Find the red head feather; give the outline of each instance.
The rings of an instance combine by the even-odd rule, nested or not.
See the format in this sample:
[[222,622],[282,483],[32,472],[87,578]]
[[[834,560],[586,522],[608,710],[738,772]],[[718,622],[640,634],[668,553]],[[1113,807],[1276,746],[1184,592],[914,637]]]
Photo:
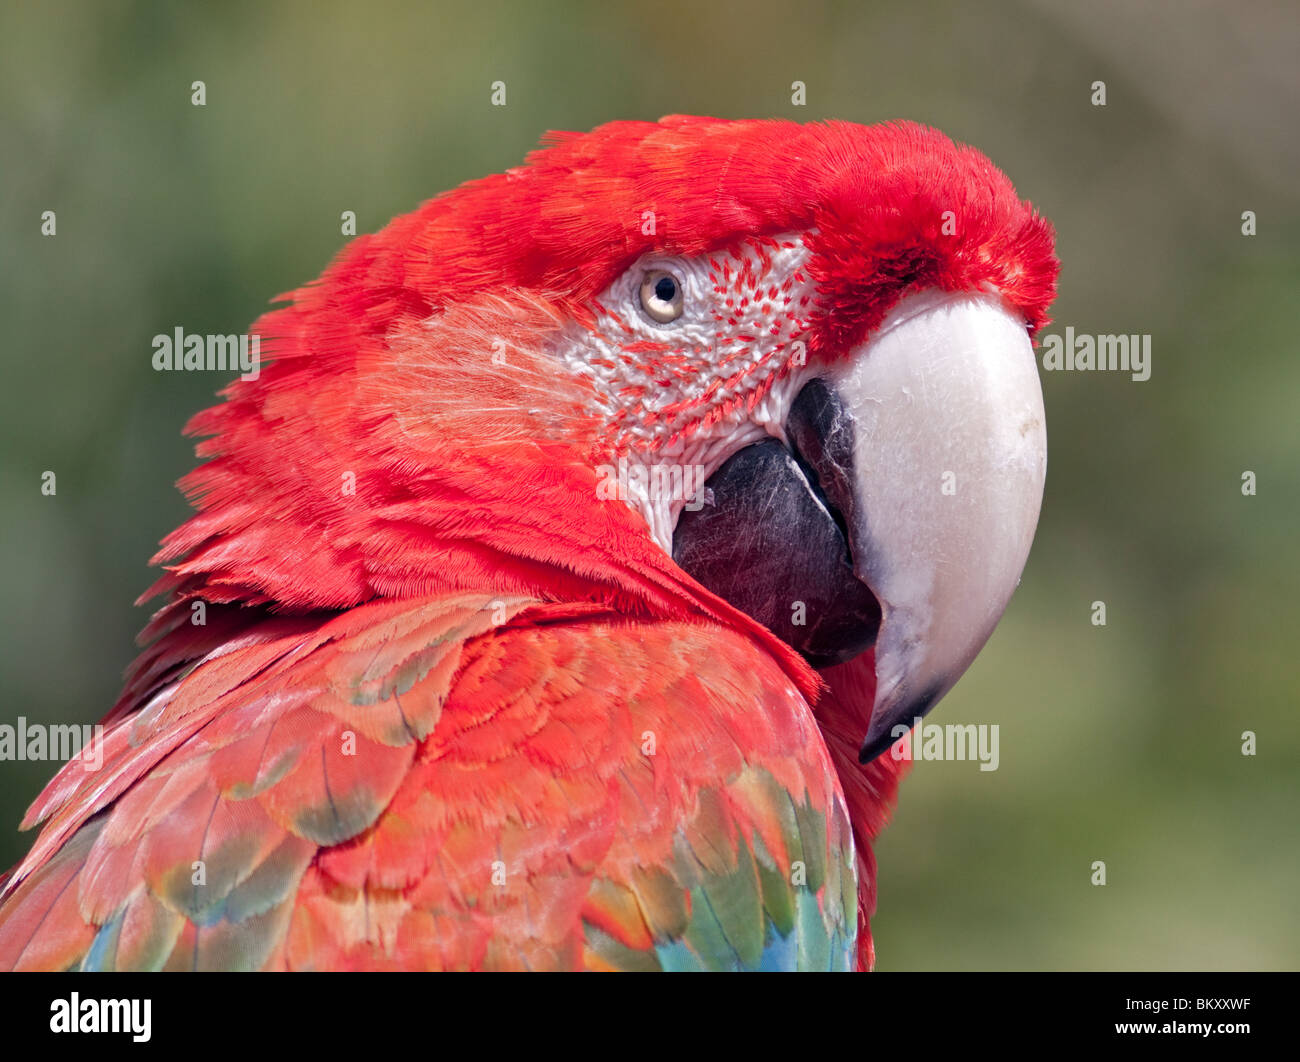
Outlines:
[[[198,512],[167,539],[155,560],[168,568],[152,591],[169,597],[142,637],[152,645],[139,657],[112,717],[132,712],[191,661],[229,643],[268,614],[343,610],[370,599],[468,591],[572,603],[565,615],[597,602],[630,617],[696,619],[729,625],[761,643],[817,705],[818,722],[839,774],[858,844],[861,963],[872,960],[866,917],[875,902],[870,840],[884,824],[903,765],[885,756],[860,769],[856,750],[872,713],[874,678],[871,653],[817,676],[793,650],[678,569],[632,507],[600,502],[595,464],[615,452],[591,384],[550,354],[547,340],[566,328],[595,321],[597,296],[646,252],[691,257],[791,233],[802,238],[816,299],[801,323],[811,358],[828,361],[847,353],[911,290],[992,291],[1021,314],[1031,332],[1043,325],[1057,277],[1050,230],[984,156],[922,126],[736,122],[672,116],[658,123],[616,122],[585,134],[556,134],[520,168],[461,186],[348,246],[322,276],[253,325],[267,361],[258,378],[234,382],[222,402],[188,424],[205,464],[182,481]],[[48,789],[32,818],[47,816],[76,786],[67,778]],[[39,864],[79,822],[71,813],[35,850]],[[312,621],[286,619],[272,631],[305,633]],[[207,624],[189,624],[193,600],[206,603]],[[96,808],[106,789],[98,784],[78,813]]]
[[[187,426],[207,463],[181,481],[199,513],[167,538],[155,560],[169,569],[150,591],[171,596],[142,637],[157,642],[140,660],[117,711],[128,711],[176,665],[232,636],[256,609],[296,612],[344,608],[374,597],[466,589],[607,602],[634,615],[709,616],[752,630],[753,623],[680,573],[628,507],[597,503],[593,462],[603,450],[587,387],[545,359],[542,340],[567,321],[589,319],[592,298],[648,250],[690,256],[769,234],[805,232],[819,296],[808,344],[813,357],[834,358],[865,336],[904,293],[919,287],[996,291],[1037,330],[1055,291],[1051,230],[984,156],[920,125],[721,120],[676,116],[657,122],[615,122],[583,134],[555,134],[519,168],[462,185],[349,245],[324,273],[254,325],[266,363],[259,378],[229,385],[225,402],[195,416]],[[205,629],[188,626],[188,601],[202,597],[216,613]],[[802,663],[776,639],[764,638],[808,689],[812,681]]]

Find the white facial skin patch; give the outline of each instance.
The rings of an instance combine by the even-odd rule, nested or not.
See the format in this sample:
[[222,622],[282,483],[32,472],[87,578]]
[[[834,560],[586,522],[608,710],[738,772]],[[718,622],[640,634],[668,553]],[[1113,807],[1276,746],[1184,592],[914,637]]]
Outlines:
[[[756,239],[697,258],[644,255],[597,298],[595,326],[569,324],[553,345],[553,351],[573,373],[589,377],[603,410],[614,453],[625,459],[619,478],[620,496],[645,518],[657,543],[671,555],[673,528],[684,504],[702,505],[704,497],[682,497],[677,484],[701,484],[734,452],[769,435],[785,440],[783,425],[796,394],[814,374],[807,364],[806,335],[814,306],[815,285],[804,269],[810,254],[800,234]],[[647,309],[646,282],[667,275],[680,287],[680,316],[666,322],[657,300]]]

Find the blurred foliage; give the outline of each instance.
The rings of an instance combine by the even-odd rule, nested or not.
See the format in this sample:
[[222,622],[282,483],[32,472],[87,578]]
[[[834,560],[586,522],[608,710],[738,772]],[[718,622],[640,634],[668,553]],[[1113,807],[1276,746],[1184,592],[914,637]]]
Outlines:
[[[723,116],[922,120],[986,151],[1055,223],[1064,269],[1054,328],[1153,335],[1153,377],[1139,384],[1122,374],[1044,374],[1051,456],[1042,523],[1022,587],[991,644],[931,720],[1001,725],[1001,768],[985,773],[971,763],[919,763],[878,849],[880,902],[875,927],[880,968],[1294,968],[1300,955],[1300,732],[1295,721],[1300,620],[1297,305],[1297,21],[1290,5],[994,4],[585,3],[473,3],[8,4],[0,19],[0,298],[5,320],[0,398],[4,721],[93,722],[111,703],[145,614],[131,603],[150,580],[145,559],[188,509],[170,484],[194,464],[179,427],[220,385],[209,374],[155,374],[148,365],[155,332],[242,332],[272,296],[314,276],[340,247],[339,213],[353,209],[364,232],[461,181],[515,165],[547,129],[585,129],[610,119],[688,112]],[[0,823],[14,824],[51,772],[50,764],[1,764]],[[31,839],[0,828],[0,865],[18,859]],[[507,82],[508,107],[489,107],[489,84]],[[57,210],[57,238],[40,236],[43,210]],[[58,471],[57,497],[38,491],[44,469]],[[808,106],[791,107],[790,83],[807,82]],[[1107,107],[1089,104],[1092,81],[1107,81]],[[190,106],[190,83],[206,81],[207,107]],[[1258,733],[1258,756],[1240,755],[1242,731]],[[1241,496],[1244,469],[1258,473],[1258,497]],[[1108,626],[1090,625],[1092,601],[1107,602]],[[1090,885],[1092,861],[1106,861],[1109,884]],[[1241,236],[1240,213],[1258,215],[1258,236]]]

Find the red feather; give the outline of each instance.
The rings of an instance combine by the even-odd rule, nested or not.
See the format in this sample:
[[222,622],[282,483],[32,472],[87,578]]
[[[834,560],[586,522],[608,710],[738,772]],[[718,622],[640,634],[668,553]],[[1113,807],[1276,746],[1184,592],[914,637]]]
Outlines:
[[[348,246],[322,276],[254,324],[266,360],[257,379],[237,381],[186,426],[206,462],[181,482],[198,513],[166,539],[154,561],[167,569],[147,596],[166,595],[108,723],[101,771],[68,764],[33,806],[24,825],[45,822],[31,853],[9,878],[0,912],[0,966],[61,967],[80,961],[93,944],[98,965],[333,968],[611,965],[686,932],[693,895],[731,873],[744,897],[766,895],[764,874],[802,852],[827,867],[826,890],[841,887],[836,853],[847,848],[844,803],[857,841],[861,964],[870,965],[874,876],[870,845],[892,806],[900,766],[885,757],[862,770],[855,755],[871,711],[871,657],[828,672],[829,691],[811,716],[823,683],[789,647],[679,570],[629,506],[597,502],[597,467],[618,449],[584,381],[557,371],[545,345],[567,321],[590,321],[592,298],[647,250],[691,256],[782,233],[804,232],[819,296],[809,323],[809,354],[826,362],[844,354],[912,289],[995,290],[1036,330],[1045,323],[1057,276],[1050,228],[982,155],[922,126],[735,122],[681,116],[558,135],[519,168],[461,186]],[[728,913],[737,951],[752,949],[755,907],[747,900]],[[944,211],[961,219],[955,235],[942,230]],[[207,608],[207,624],[190,622],[195,601]],[[643,232],[644,210],[656,215],[655,235]],[[505,885],[492,884],[491,865],[505,866]]]

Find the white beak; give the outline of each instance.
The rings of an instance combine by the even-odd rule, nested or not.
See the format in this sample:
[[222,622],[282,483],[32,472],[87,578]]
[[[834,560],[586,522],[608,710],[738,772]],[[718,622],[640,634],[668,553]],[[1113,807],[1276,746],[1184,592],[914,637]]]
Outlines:
[[1024,322],[995,296],[930,292],[906,297],[870,339],[827,377],[853,421],[854,496],[849,521],[854,574],[872,590],[881,605],[882,621],[875,647],[877,687],[870,726],[861,752],[864,763],[888,747],[951,688],[989,638],[1019,582],[1036,530],[1046,470],[1045,416],[1034,356]]

